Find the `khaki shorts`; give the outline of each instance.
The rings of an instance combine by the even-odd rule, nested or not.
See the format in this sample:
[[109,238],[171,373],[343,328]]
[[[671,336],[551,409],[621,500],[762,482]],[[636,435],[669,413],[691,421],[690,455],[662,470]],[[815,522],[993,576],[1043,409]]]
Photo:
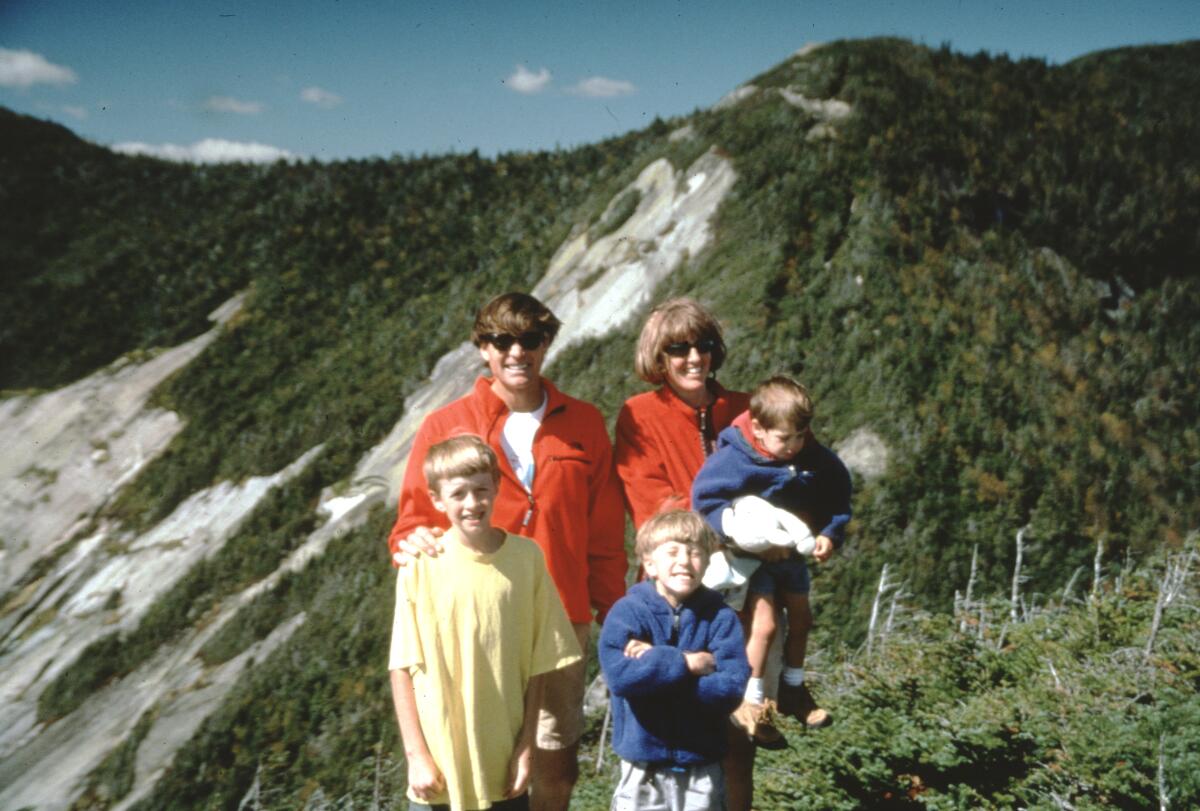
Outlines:
[[536,746],[541,749],[552,750],[566,749],[580,741],[584,728],[583,700],[586,688],[585,684],[591,623],[574,623],[573,626],[584,657],[579,663],[552,672],[546,680],[536,736]]

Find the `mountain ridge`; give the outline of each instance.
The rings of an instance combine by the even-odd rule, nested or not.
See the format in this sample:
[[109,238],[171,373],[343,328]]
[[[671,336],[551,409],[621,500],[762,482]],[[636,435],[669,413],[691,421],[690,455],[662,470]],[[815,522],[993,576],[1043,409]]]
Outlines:
[[[151,405],[181,415],[184,430],[98,518],[145,532],[202,489],[273,473],[320,446],[305,471],[261,502],[225,546],[157,602],[139,627],[104,639],[49,688],[37,722],[49,727],[278,567],[324,522],[316,506],[352,495],[356,466],[403,418],[409,398],[468,330],[473,307],[493,292],[533,286],[561,248],[580,239],[580,251],[619,231],[640,203],[622,193],[657,160],[679,174],[707,153],[731,162],[738,178],[711,220],[711,241],[640,296],[628,314],[561,351],[548,372],[564,389],[597,403],[609,418],[633,391],[628,366],[641,315],[650,302],[681,293],[697,296],[722,317],[732,351],[721,380],[742,388],[775,371],[800,375],[818,397],[818,436],[835,443],[868,430],[889,452],[881,475],[857,478],[856,519],[845,555],[817,574],[816,601],[824,650],[862,640],[884,561],[914,607],[946,613],[969,578],[998,591],[1011,575],[1014,534],[1028,526],[1025,595],[1036,606],[1100,553],[1102,579],[1133,561],[1184,548],[1200,517],[1195,375],[1200,157],[1196,133],[1200,43],[1114,51],[1056,66],[881,40],[834,43],[803,52],[746,83],[760,89],[720,106],[570,152],[224,167],[184,167],[104,154],[53,131],[59,150],[27,157],[0,150],[0,168],[18,180],[0,192],[33,188],[21,227],[0,228],[5,287],[2,386],[54,388],[121,354],[180,343],[207,329],[206,313],[241,290],[246,304],[202,355],[158,388]],[[229,621],[198,655],[211,668],[232,661],[293,617],[308,617],[267,661],[250,668],[178,756],[147,804],[238,803],[265,770],[285,796],[350,796],[358,757],[379,763],[396,738],[382,694],[380,623],[386,623],[388,574],[381,543],[388,510],[361,506],[364,524],[335,539],[306,567],[282,574]],[[109,807],[132,789],[128,760],[153,727],[152,712],[78,788],[82,807]],[[2,619],[33,581],[25,581],[0,600]],[[52,212],[54,196],[78,192],[77,209]],[[68,148],[86,156],[79,166],[55,165]],[[601,278],[599,264],[578,276],[581,289]]]

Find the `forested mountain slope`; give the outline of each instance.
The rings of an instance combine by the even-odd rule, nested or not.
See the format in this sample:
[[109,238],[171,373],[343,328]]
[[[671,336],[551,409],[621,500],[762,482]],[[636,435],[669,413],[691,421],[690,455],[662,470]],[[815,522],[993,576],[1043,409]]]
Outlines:
[[[681,172],[713,148],[738,176],[716,215],[711,243],[658,285],[648,300],[686,292],[721,315],[732,351],[721,380],[741,388],[777,371],[800,376],[818,398],[817,434],[832,444],[867,435],[887,449],[883,473],[856,476],[855,516],[845,554],[818,573],[815,589],[825,671],[837,671],[834,651],[863,641],[883,564],[909,609],[948,615],[975,568],[974,594],[1008,593],[1016,533],[1024,527],[1023,612],[1086,593],[1097,562],[1114,608],[1091,628],[1100,649],[1116,650],[1145,630],[1141,614],[1122,619],[1131,571],[1192,547],[1200,518],[1200,375],[1200,42],[1100,53],[1060,66],[869,39],[804,50],[709,110],[570,152],[199,168],[113,155],[57,127],[0,111],[0,384],[10,399],[64,386],[119,359],[137,361],[210,330],[207,314],[241,291],[245,302],[201,355],[158,387],[151,404],[179,415],[183,429],[89,520],[138,532],[153,529],[205,488],[276,474],[317,448],[307,465],[264,497],[224,543],[133,623],[101,639],[38,689],[37,724],[50,731],[98,690],[117,684],[274,570],[326,520],[315,509],[323,491],[347,485],[360,459],[385,438],[438,359],[465,338],[475,306],[494,292],[534,286],[569,236],[595,240],[621,226],[638,202],[619,193],[661,157]],[[200,658],[218,668],[298,617],[272,654],[251,663],[144,802],[145,807],[234,807],[255,786],[270,808],[369,795],[400,780],[382,662],[393,585],[382,542],[389,518],[383,507],[309,563],[272,581],[201,647]],[[998,804],[1020,783],[1022,804],[1055,791],[1084,804],[1112,801],[1091,779],[1028,781],[1029,769],[1046,768],[1045,736],[964,743],[945,785],[897,795],[898,775],[930,779],[868,738],[858,742],[877,770],[856,802]],[[608,334],[567,348],[548,372],[566,391],[596,401],[609,417],[639,386],[630,371],[640,314]],[[0,598],[0,655],[27,640],[61,607],[29,603],[82,530]],[[153,709],[78,789],[78,807],[108,807],[129,792]],[[1154,678],[1139,694],[1195,714],[1196,648],[1176,645],[1146,666],[1170,670],[1169,697]],[[1023,685],[1031,669],[997,677],[985,644],[983,671],[911,673],[910,682]],[[1200,795],[1178,783],[1197,752],[1161,746],[1176,797]],[[1154,797],[1153,760],[1137,756],[1129,803]],[[875,693],[850,679],[841,698],[849,709],[891,699],[894,686]],[[934,619],[923,632],[937,651],[961,644]],[[796,807],[782,790],[762,807]],[[1005,779],[985,776],[998,756]],[[1093,768],[1057,758],[1058,770]],[[583,791],[579,807],[605,802]]]

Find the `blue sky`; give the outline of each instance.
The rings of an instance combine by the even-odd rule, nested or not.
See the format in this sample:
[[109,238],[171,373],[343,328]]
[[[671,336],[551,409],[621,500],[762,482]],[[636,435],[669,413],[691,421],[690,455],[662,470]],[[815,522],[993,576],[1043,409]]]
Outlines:
[[807,42],[889,35],[972,53],[980,50],[1061,61],[1109,47],[1200,38],[1200,4],[1194,0],[1131,2],[1104,0],[982,2],[978,0],[848,0],[756,2],[654,0],[597,2],[436,2],[325,0],[254,2],[243,0],[0,0],[0,106],[59,122],[98,144],[213,157],[283,155],[332,159],[478,150],[485,154],[574,146],[644,126],[657,116],[668,117],[711,105],[730,89],[785,59]]

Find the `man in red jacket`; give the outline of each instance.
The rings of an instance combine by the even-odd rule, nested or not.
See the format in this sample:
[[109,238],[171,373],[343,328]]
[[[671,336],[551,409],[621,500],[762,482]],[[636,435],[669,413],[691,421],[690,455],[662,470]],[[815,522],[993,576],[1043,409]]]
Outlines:
[[[502,472],[492,518],[494,525],[537,542],[586,656],[593,613],[599,622],[625,590],[624,514],[620,488],[612,467],[612,450],[603,418],[596,407],[562,393],[540,375],[545,354],[561,323],[540,301],[523,293],[508,293],[491,300],[478,313],[471,337],[491,375],[478,378],[471,393],[427,416],[415,437],[399,496],[398,517],[389,536],[389,549],[400,566],[410,554],[438,554],[438,537],[449,524],[431,502],[421,469],[429,446],[461,433],[479,435],[497,452]],[[577,752],[582,730],[585,662],[559,671],[547,683],[533,764],[531,802],[534,811],[566,811],[578,773]]]

